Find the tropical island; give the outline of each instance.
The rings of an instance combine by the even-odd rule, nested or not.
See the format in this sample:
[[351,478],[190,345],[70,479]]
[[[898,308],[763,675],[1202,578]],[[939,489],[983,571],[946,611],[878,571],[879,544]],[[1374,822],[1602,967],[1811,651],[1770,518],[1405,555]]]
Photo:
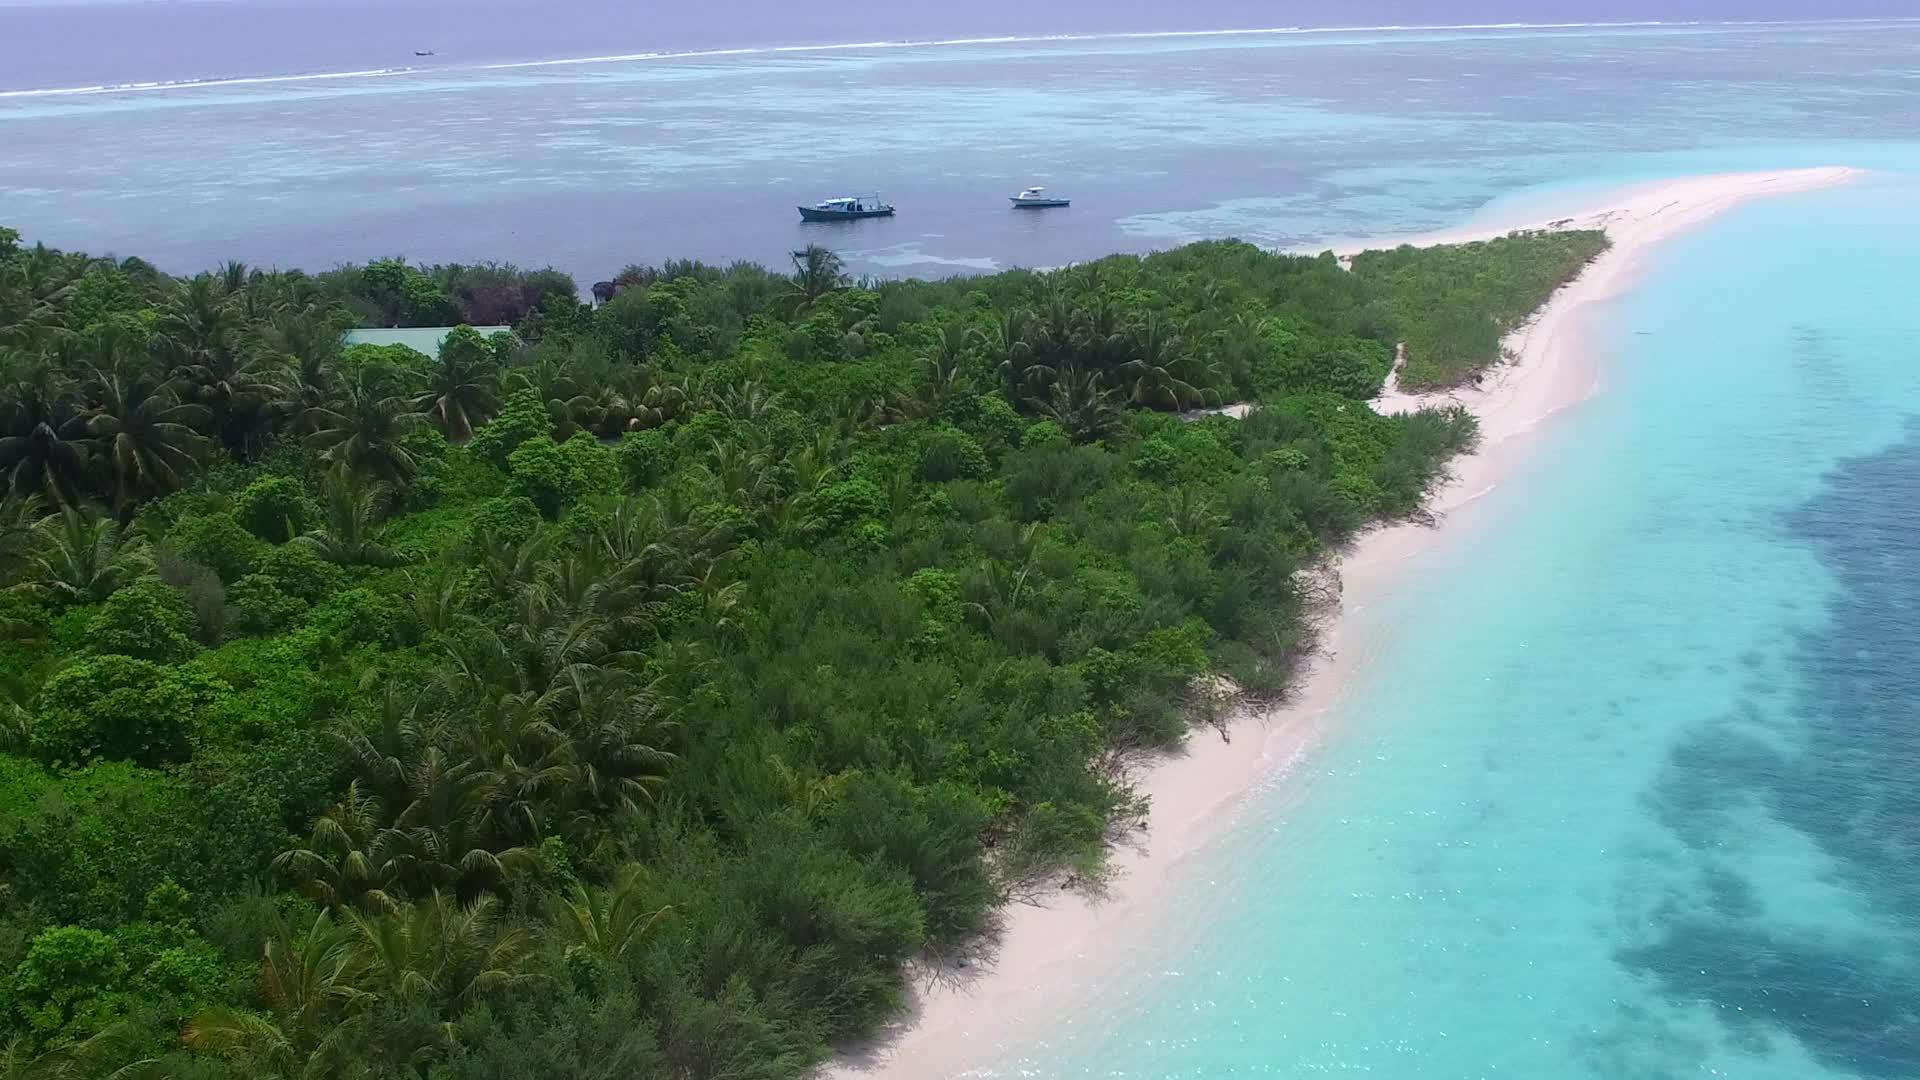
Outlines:
[[[795,1078],[895,1015],[910,959],[965,947],[1008,898],[1063,879],[1099,881],[1110,839],[1148,812],[1119,763],[1187,738],[1215,685],[1258,698],[1285,695],[1314,642],[1304,576],[1373,522],[1411,517],[1476,431],[1460,407],[1381,415],[1368,406],[1392,377],[1402,390],[1464,385],[1501,359],[1501,340],[1607,247],[1599,230],[1518,233],[1488,242],[1312,258],[1220,241],[1067,268],[935,281],[850,281],[829,250],[798,251],[790,275],[751,265],[628,267],[587,305],[567,275],[496,265],[415,266],[393,258],[311,274],[240,266],[175,278],[144,262],[58,251],[0,229],[0,719],[0,1036],[6,1076]],[[352,327],[447,327],[434,352],[348,342]]]

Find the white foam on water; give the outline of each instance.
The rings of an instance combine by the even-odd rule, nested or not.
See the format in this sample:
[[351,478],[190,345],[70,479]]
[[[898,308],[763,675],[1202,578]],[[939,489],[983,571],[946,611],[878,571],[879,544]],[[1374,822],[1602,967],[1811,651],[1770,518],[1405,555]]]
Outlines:
[[131,93],[328,80],[386,77],[434,72],[501,71],[646,62],[909,49],[957,48],[999,45],[1311,35],[1444,33],[1449,32],[1507,32],[1634,29],[1791,27],[1815,24],[1905,24],[1920,19],[1884,18],[1819,20],[1655,20],[1522,23],[1396,24],[1372,26],[1310,27],[1295,26],[1182,31],[1155,31],[982,36],[918,40],[912,39],[743,47],[675,51],[663,50],[466,65],[448,65],[120,83],[70,87],[0,90],[0,99]]

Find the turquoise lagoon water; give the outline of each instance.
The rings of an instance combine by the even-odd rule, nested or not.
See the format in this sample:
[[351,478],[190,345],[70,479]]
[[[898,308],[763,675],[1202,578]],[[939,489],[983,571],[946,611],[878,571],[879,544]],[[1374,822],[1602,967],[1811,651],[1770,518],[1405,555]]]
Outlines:
[[1650,273],[1597,324],[1606,352],[1602,393],[1540,434],[1528,464],[1454,518],[1411,582],[1363,617],[1389,629],[1321,751],[1182,874],[1142,955],[1093,1002],[1057,1005],[1075,1018],[1051,1039],[984,1066],[982,1075],[1127,1078],[1368,1076],[1390,1080],[1605,1080],[1903,1078],[1920,1076],[1920,429],[1919,172],[1748,206],[1667,247]]

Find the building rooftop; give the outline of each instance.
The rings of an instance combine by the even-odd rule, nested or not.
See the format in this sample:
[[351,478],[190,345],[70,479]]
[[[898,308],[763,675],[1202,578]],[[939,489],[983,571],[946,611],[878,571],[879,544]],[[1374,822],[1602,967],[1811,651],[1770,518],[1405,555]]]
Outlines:
[[[346,345],[364,344],[385,346],[397,344],[409,347],[429,357],[437,357],[440,345],[456,326],[408,328],[357,328],[346,331],[345,340]],[[484,338],[497,333],[510,332],[511,326],[479,326],[473,328]]]

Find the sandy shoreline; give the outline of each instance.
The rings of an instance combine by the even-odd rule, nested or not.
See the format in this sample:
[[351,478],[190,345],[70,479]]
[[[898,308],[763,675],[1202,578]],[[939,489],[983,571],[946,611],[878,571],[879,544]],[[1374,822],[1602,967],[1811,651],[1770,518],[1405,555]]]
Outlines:
[[[1044,906],[1013,905],[991,956],[964,969],[922,974],[913,1011],[876,1045],[833,1062],[822,1074],[834,1080],[928,1080],[966,1075],[1060,1027],[1066,1010],[1122,967],[1154,898],[1191,855],[1231,826],[1251,793],[1273,785],[1307,755],[1377,649],[1383,628],[1370,625],[1364,614],[1434,542],[1438,528],[1402,523],[1362,536],[1337,562],[1341,585],[1338,614],[1325,629],[1324,652],[1284,707],[1236,716],[1230,742],[1210,732],[1196,732],[1180,754],[1163,759],[1137,778],[1137,787],[1152,800],[1150,831],[1114,853],[1116,879],[1098,904],[1064,891]],[[1476,387],[1428,397],[1401,393],[1391,386],[1373,405],[1384,413],[1449,402],[1465,406],[1481,419],[1479,450],[1454,462],[1453,475],[1428,504],[1437,519],[1496,488],[1543,422],[1594,394],[1600,365],[1581,337],[1593,310],[1627,291],[1659,244],[1747,201],[1843,184],[1861,174],[1856,169],[1827,168],[1689,178],[1626,188],[1581,209],[1535,221],[1485,221],[1433,234],[1374,242],[1364,247],[1465,242],[1499,236],[1518,228],[1605,228],[1613,246],[1504,343],[1509,359]]]

